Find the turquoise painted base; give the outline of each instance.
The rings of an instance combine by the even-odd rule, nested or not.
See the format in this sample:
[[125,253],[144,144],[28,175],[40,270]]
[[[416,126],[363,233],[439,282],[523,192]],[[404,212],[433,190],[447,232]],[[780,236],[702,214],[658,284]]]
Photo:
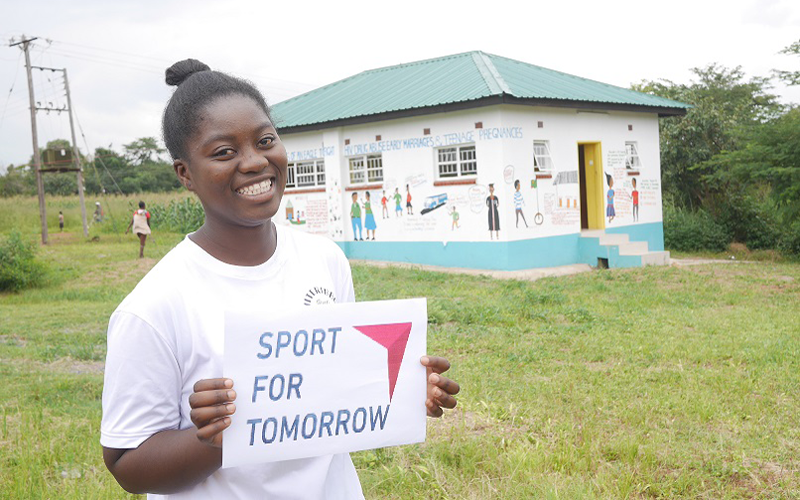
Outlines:
[[[574,234],[508,242],[450,242],[445,245],[441,242],[383,242],[379,241],[337,242],[348,258],[353,259],[410,263],[448,267],[494,270],[516,270],[559,266],[581,263],[596,266],[600,249],[594,249],[577,233]],[[607,229],[607,233],[628,233],[631,241],[647,241],[650,250],[663,250],[663,226],[661,222]],[[606,255],[613,267],[628,267],[642,264],[639,256],[621,256],[617,255]]]

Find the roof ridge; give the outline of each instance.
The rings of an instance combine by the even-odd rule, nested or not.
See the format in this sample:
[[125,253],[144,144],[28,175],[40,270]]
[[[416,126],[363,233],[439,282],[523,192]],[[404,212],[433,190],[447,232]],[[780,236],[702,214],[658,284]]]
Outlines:
[[621,90],[636,94],[648,96],[658,100],[667,101],[683,105],[680,101],[638,91],[628,88],[588,78],[541,66],[511,58],[494,54],[487,53],[488,58],[496,58],[531,67],[537,68],[544,71],[573,79],[600,85],[610,88]]
[[481,76],[492,94],[507,94],[512,95],[512,92],[490,59],[481,51],[475,51],[470,54]]

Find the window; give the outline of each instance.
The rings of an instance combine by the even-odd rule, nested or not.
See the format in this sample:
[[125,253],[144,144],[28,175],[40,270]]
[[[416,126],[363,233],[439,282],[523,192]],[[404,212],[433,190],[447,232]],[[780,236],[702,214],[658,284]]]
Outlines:
[[553,164],[550,153],[548,141],[534,141],[533,145],[534,159],[534,171],[539,172],[549,172],[553,170]]
[[287,188],[294,188],[320,186],[325,186],[325,173],[324,160],[320,159],[293,163],[288,163]]
[[349,158],[349,174],[350,184],[361,184],[369,182],[383,182],[382,154],[373,154],[371,155],[359,156]]
[[477,161],[475,145],[466,145],[451,147],[441,148],[437,150],[437,160],[438,174],[439,178],[450,178],[464,176],[477,175]]
[[637,142],[626,142],[626,168],[632,170],[638,170],[641,168],[641,164],[638,152]]

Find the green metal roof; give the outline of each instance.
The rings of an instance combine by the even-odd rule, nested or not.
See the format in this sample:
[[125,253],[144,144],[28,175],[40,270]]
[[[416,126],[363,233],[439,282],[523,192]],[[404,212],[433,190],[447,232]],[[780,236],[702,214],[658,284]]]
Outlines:
[[461,108],[505,102],[525,104],[595,108],[631,109],[655,112],[664,115],[683,114],[690,106],[683,103],[598,82],[514,60],[478,51],[464,53],[366,71],[276,104],[271,109],[278,127],[285,130],[292,129],[323,128],[358,119],[363,122],[390,118],[402,111],[417,114],[442,111],[443,106],[461,104]]

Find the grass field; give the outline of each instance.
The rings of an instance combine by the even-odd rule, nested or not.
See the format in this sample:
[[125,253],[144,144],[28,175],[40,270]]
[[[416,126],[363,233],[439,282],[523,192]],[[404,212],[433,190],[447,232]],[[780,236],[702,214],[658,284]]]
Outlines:
[[[367,498],[439,499],[622,498],[800,498],[800,265],[783,261],[601,271],[531,282],[357,265],[352,271],[359,301],[423,296],[429,298],[429,352],[445,355],[453,362],[452,376],[462,384],[459,407],[440,421],[429,421],[429,438],[425,444],[362,452],[353,455]],[[15,294],[0,294],[0,375],[5,387],[0,393],[0,498],[126,498],[102,463],[99,441],[100,402],[107,319],[121,299],[181,237],[155,232],[145,260],[137,260],[138,240],[97,224],[91,228],[94,241],[82,238],[78,206],[66,199],[53,199],[49,212],[69,211],[67,234],[51,226],[51,243],[39,253],[52,269],[48,286]],[[38,240],[36,199],[0,200],[0,235],[16,226],[31,240]],[[112,212],[125,215],[134,198],[103,199]]]

